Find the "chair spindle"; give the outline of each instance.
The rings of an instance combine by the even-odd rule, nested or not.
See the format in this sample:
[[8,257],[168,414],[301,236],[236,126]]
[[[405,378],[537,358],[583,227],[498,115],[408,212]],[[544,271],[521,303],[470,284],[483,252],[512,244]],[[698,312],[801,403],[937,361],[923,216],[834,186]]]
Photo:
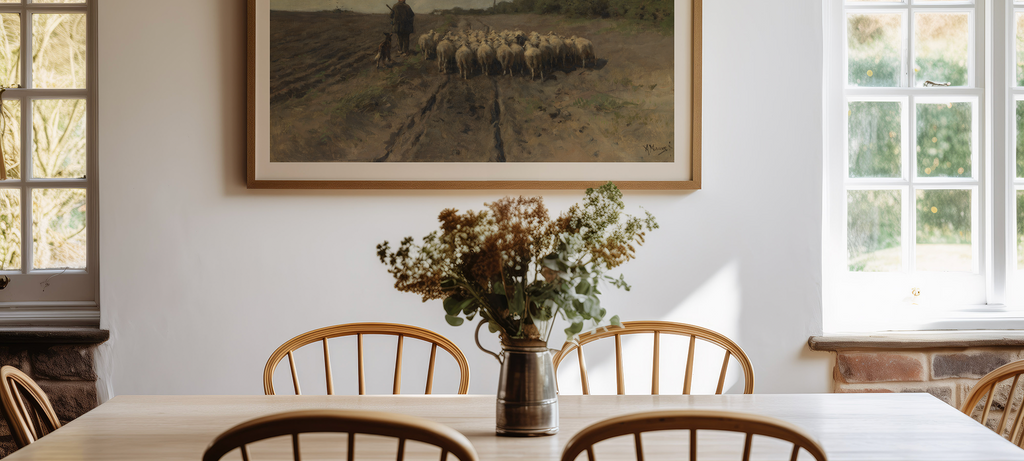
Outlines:
[[325,337],[323,341],[325,368],[327,389],[328,395],[334,395],[333,377],[332,376],[331,364],[329,351],[327,338]]
[[998,382],[994,382],[988,386],[988,395],[981,419],[982,423],[986,422],[989,413],[993,402],[995,398],[995,386]]
[[1007,401],[1004,410],[997,428],[996,433],[1002,436],[1006,421],[1011,409],[1010,403],[1012,403],[1013,397],[1015,394],[1018,381],[1020,375],[1015,375],[1013,379]]
[[792,452],[791,454],[790,461],[797,461],[797,460],[799,453],[800,447],[799,445],[794,443],[794,447]]
[[1011,427],[1009,440],[1021,447],[1021,442],[1014,442],[1020,437],[1020,433],[1024,433],[1024,431],[1020,431],[1022,420],[1024,420],[1024,408],[1019,409],[1013,424]]
[[365,384],[364,365],[363,342],[363,335],[358,333],[357,338],[358,364],[358,391],[359,395],[365,395]]
[[654,331],[654,337],[652,375],[652,395],[659,395],[660,367],[660,331]]
[[691,390],[692,377],[693,373],[693,367],[696,339],[696,335],[690,335],[689,349],[688,354],[687,363],[685,371],[683,395],[689,395]]
[[294,461],[301,461],[300,447],[299,442],[299,434],[295,433],[296,434],[292,434],[292,439],[293,455]]
[[405,444],[406,440],[403,438],[399,438],[398,443],[398,447],[396,461],[404,461]]
[[437,344],[432,344],[428,368],[428,374],[426,384],[425,394],[432,394],[432,384],[434,373],[435,360],[436,354]]
[[745,439],[743,456],[742,461],[750,461],[750,456],[751,450],[753,433],[747,433]]
[[588,459],[590,461],[595,461],[595,458],[592,447],[588,447],[586,451],[587,451]]
[[623,365],[621,335],[615,335],[616,368],[617,376],[617,395],[625,395],[625,389]]
[[347,461],[354,461],[355,447],[355,433],[350,432],[348,435],[347,446],[348,444],[347,451]]
[[581,377],[582,389],[584,395],[589,395],[590,393],[589,383],[583,351],[582,344],[577,349],[577,353]]
[[[15,382],[11,382],[9,387],[13,390],[13,394],[15,398],[15,402],[19,413],[26,416],[26,418],[31,417],[31,412],[28,411],[29,407],[25,402],[19,389],[19,385]],[[39,440],[41,431],[36,429],[39,421],[26,421],[26,425],[33,440]]]
[[299,380],[297,374],[295,363],[292,352],[290,350],[287,355],[294,386],[295,395],[301,395]]
[[398,395],[401,391],[401,377],[402,355],[404,339],[404,335],[399,334],[398,337],[398,341],[396,359],[396,363],[394,377],[393,394]]
[[249,453],[248,450],[247,445],[242,445],[240,448],[241,455],[243,461],[250,461]]
[[730,358],[731,356],[730,351],[726,350],[720,375],[716,390],[716,394],[722,394]]
[[634,433],[634,437],[636,454],[636,461],[644,461],[642,444],[641,439],[641,433],[637,432],[638,433]]
[[446,449],[442,449],[441,452],[440,461],[446,461],[447,459],[448,452]]
[[690,434],[689,457],[689,461],[697,461],[697,429],[690,429]]

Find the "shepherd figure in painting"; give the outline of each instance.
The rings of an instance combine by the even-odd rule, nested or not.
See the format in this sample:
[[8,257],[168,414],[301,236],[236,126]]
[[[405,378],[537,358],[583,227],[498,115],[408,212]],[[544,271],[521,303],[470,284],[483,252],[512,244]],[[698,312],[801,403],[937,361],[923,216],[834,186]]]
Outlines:
[[414,33],[414,13],[410,6],[406,3],[406,0],[399,0],[391,9],[390,15],[393,27],[393,31],[398,37],[398,52],[403,55],[408,55],[410,52],[410,35]]

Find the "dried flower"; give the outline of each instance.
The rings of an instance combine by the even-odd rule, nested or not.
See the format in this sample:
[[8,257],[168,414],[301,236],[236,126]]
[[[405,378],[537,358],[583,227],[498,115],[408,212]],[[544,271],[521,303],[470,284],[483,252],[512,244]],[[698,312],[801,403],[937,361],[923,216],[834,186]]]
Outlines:
[[[507,197],[486,205],[488,209],[480,212],[445,209],[439,215],[440,231],[427,234],[418,245],[412,237],[404,238],[394,251],[386,240],[377,246],[378,257],[396,279],[396,290],[421,294],[423,300],[443,299],[447,322],[458,325],[479,315],[488,321],[490,331],[501,333],[505,338],[548,339],[555,316],[560,314],[572,324],[565,331],[569,337],[581,332],[585,320],[601,323],[607,312],[600,306],[598,286],[602,281],[629,290],[626,281],[605,275],[607,271],[635,257],[635,247],[643,244],[644,232],[659,227],[650,212],[643,219],[626,215],[622,223],[622,194],[614,184],[609,183],[597,189],[588,189],[582,204],[575,205],[555,220],[550,218],[541,198]],[[616,315],[610,322],[619,323]]]

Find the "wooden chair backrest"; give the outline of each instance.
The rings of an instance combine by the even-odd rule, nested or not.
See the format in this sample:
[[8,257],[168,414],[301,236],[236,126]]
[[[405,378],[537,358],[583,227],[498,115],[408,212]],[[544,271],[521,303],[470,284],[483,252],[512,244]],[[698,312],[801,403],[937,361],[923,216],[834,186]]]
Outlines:
[[264,385],[266,395],[275,395],[273,376],[277,366],[286,356],[289,362],[295,395],[301,395],[300,387],[293,352],[306,345],[322,341],[326,376],[327,394],[334,395],[334,389],[328,344],[329,338],[357,335],[358,363],[358,391],[360,396],[365,394],[363,335],[393,335],[398,337],[398,344],[394,377],[393,394],[399,394],[401,389],[401,374],[404,338],[408,337],[432,343],[425,393],[430,395],[432,390],[436,350],[440,347],[449,353],[459,365],[461,376],[458,394],[465,394],[469,391],[470,373],[468,361],[462,351],[452,342],[444,336],[423,328],[414,326],[388,323],[353,323],[326,327],[303,333],[287,341],[270,356],[264,371]]
[[301,452],[299,435],[305,433],[348,433],[348,459],[352,460],[354,455],[356,434],[362,434],[394,437],[399,439],[397,450],[397,461],[403,461],[406,440],[421,442],[441,448],[441,461],[445,461],[449,452],[462,461],[477,461],[478,457],[472,445],[465,436],[445,425],[414,416],[382,412],[345,410],[301,410],[266,416],[242,423],[226,431],[213,440],[203,455],[203,461],[218,461],[226,454],[237,448],[241,449],[242,459],[246,461],[250,460],[248,444],[275,437],[291,435],[294,460],[301,460]]
[[[971,390],[961,408],[963,413],[973,418],[973,414],[979,402],[984,398],[986,399],[979,422],[986,424],[991,408],[997,399],[996,387],[1001,383],[1012,378],[1012,382],[1006,400],[1003,404],[1004,408],[995,432],[1020,447],[1024,448],[1024,426],[1022,422],[1024,418],[1024,408],[1016,407],[1016,416],[1012,418],[1007,418],[1014,410],[1013,400],[1018,386],[1019,379],[1024,372],[1024,359],[1004,365],[990,372],[980,379]],[[1006,424],[1011,419],[1013,422],[1009,432],[1004,435]]]
[[615,327],[581,334],[576,341],[566,343],[553,359],[556,371],[562,360],[575,349],[577,353],[584,396],[590,394],[589,381],[582,346],[600,339],[613,337],[615,341],[617,384],[617,394],[625,395],[625,388],[621,336],[646,333],[654,335],[652,381],[652,395],[659,395],[660,361],[660,339],[662,334],[689,336],[690,340],[682,393],[686,395],[690,394],[693,373],[694,353],[697,338],[717,345],[726,350],[717,386],[716,394],[722,394],[726,375],[731,356],[736,358],[743,368],[745,381],[744,394],[753,394],[754,382],[753,367],[745,352],[731,339],[715,331],[694,325],[663,321],[632,321],[623,323],[621,328]]
[[577,433],[568,443],[562,454],[561,461],[573,461],[581,452],[586,451],[589,461],[595,461],[593,445],[604,440],[624,435],[633,435],[638,460],[643,460],[643,450],[640,433],[656,431],[675,430],[689,430],[689,461],[697,461],[697,430],[708,430],[746,433],[743,461],[749,461],[753,435],[767,436],[790,442],[794,444],[790,460],[795,461],[802,447],[818,461],[826,461],[826,456],[822,447],[808,434],[802,429],[785,421],[766,416],[733,412],[694,410],[670,410],[640,413],[608,419],[594,424]]
[[[37,440],[44,435],[61,427],[60,422],[45,392],[27,375],[13,366],[3,366],[0,370],[0,405],[19,449]],[[32,399],[27,403],[23,397],[25,393]]]

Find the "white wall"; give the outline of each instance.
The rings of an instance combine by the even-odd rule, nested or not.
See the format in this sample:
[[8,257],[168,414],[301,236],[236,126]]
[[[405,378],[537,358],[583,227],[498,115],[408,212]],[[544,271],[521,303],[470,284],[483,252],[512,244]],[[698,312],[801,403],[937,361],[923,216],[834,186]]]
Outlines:
[[[263,365],[273,349],[295,334],[321,326],[358,321],[390,321],[420,325],[447,335],[465,350],[473,370],[472,393],[495,391],[497,363],[473,347],[472,328],[446,326],[439,301],[422,305],[416,295],[397,293],[373,249],[381,240],[428,233],[442,207],[472,208],[515,191],[431,192],[252,191],[244,187],[245,117],[245,2],[241,0],[100,0],[100,52],[101,286],[102,324],[112,335],[97,355],[103,399],[120,394],[261,394]],[[663,225],[624,269],[634,291],[607,293],[605,306],[625,319],[670,319],[701,324],[731,335],[749,354],[757,371],[758,393],[828,392],[831,359],[806,350],[806,338],[821,331],[821,3],[814,0],[705,0],[703,191],[691,193],[627,193],[626,204],[650,209]],[[369,383],[389,384],[393,346],[373,345],[371,364],[383,372]],[[556,212],[578,199],[582,192],[540,192]],[[335,370],[348,359],[338,349]],[[418,359],[406,359],[411,368],[423,367]],[[352,383],[350,375],[335,379]]]

